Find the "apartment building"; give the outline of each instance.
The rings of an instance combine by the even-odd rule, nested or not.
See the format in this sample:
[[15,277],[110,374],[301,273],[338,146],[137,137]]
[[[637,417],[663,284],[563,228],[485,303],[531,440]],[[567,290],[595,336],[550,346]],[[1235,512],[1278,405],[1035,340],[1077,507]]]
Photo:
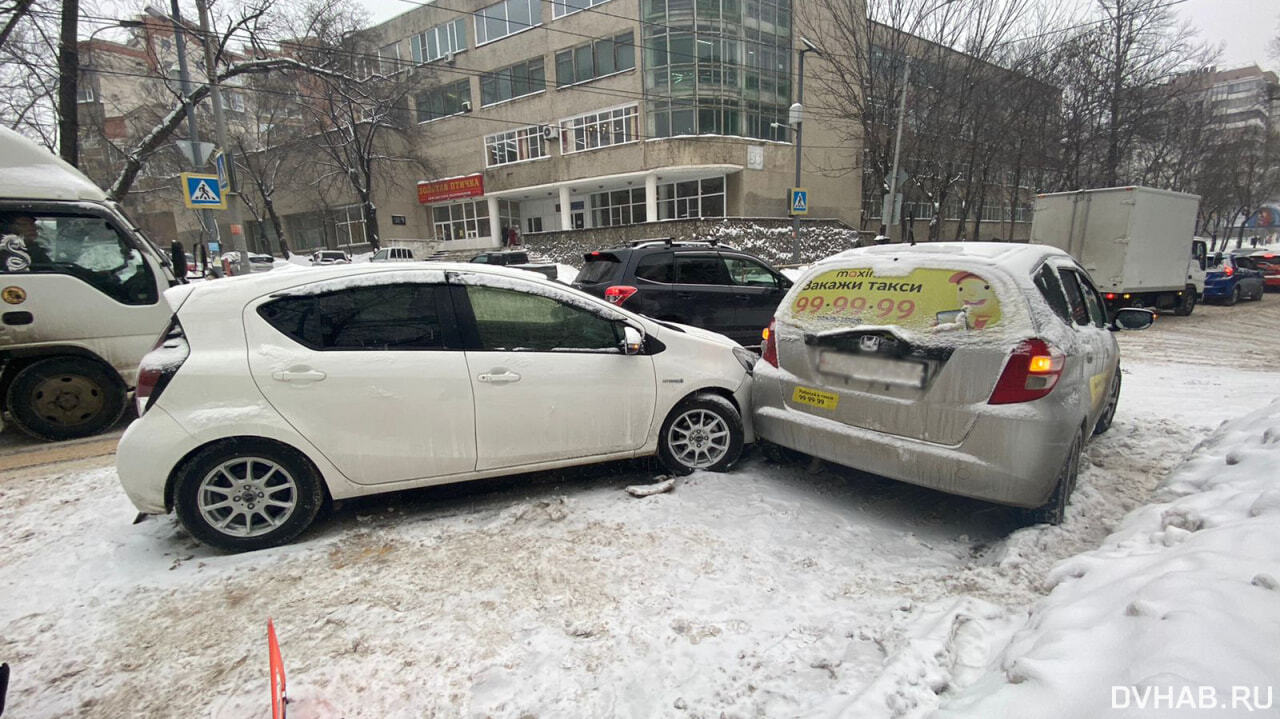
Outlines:
[[[794,184],[795,160],[787,109],[795,100],[795,58],[799,42],[798,3],[780,0],[442,0],[413,9],[368,31],[363,38],[375,47],[384,73],[407,65],[426,66],[433,83],[411,98],[414,136],[432,172],[426,176],[405,176],[380,190],[379,213],[394,219],[381,233],[390,242],[428,241],[437,249],[477,249],[500,245],[515,231],[521,238],[542,233],[633,226],[638,237],[663,234],[657,224],[673,219],[788,216],[787,189]],[[857,149],[846,140],[847,130],[826,121],[805,123],[803,185],[809,192],[808,217],[856,222],[860,193],[857,178],[819,169],[837,165],[856,167]]]
[[1266,71],[1254,65],[1246,67],[1222,71],[1211,72],[1201,80],[1209,86],[1204,93],[1212,106],[1215,120],[1224,131],[1253,131],[1262,134],[1280,128],[1280,80],[1274,72]]

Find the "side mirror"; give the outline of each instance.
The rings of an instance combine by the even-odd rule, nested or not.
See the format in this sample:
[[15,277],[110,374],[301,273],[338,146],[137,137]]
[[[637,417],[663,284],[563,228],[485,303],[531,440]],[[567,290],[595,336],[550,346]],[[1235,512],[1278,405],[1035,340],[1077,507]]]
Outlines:
[[645,337],[643,332],[639,329],[628,324],[623,326],[624,339],[620,345],[624,355],[638,355],[643,352]]
[[1154,323],[1156,317],[1154,312],[1145,309],[1135,308],[1123,308],[1115,311],[1114,317],[1110,328],[1114,331],[1123,330],[1141,330],[1146,329]]

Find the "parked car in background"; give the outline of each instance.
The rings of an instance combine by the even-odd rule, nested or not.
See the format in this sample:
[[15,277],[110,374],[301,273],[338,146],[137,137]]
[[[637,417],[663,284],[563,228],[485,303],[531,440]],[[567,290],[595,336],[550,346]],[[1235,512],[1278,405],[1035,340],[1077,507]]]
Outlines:
[[1220,302],[1230,306],[1241,300],[1260,300],[1265,292],[1265,280],[1261,271],[1252,267],[1252,260],[1247,257],[1247,251],[1239,251],[1225,254],[1219,252],[1213,256],[1209,271],[1206,275],[1204,297],[1206,301]]
[[684,324],[719,332],[745,345],[759,345],[761,331],[768,323],[792,282],[761,259],[728,246],[712,242],[676,242],[669,240],[649,240],[628,247],[591,252],[584,256],[584,266],[572,284],[586,292],[633,311],[661,320]]
[[[274,266],[274,257],[268,254],[254,253],[248,253],[250,272],[255,273],[270,271]],[[220,262],[224,275],[231,276],[240,274],[240,256],[238,251],[229,251],[222,253]]]
[[545,263],[531,263],[528,253],[524,251],[495,251],[477,255],[471,258],[468,262],[510,267],[538,273],[552,280],[556,280],[558,276],[558,269],[555,264]]
[[250,268],[252,272],[264,272],[273,269],[274,265],[274,256],[267,254],[249,253]]
[[397,261],[413,261],[414,257],[411,249],[402,247],[385,247],[378,250],[371,256],[370,261],[374,262]]
[[1151,311],[1132,308],[1115,310],[1115,323],[1109,325],[1104,300],[1086,271],[1064,251],[1045,246],[978,242],[880,246],[847,251],[811,266],[788,293],[769,328],[755,372],[752,404],[757,435],[762,440],[861,470],[947,492],[1030,509],[1032,520],[1060,523],[1075,483],[1082,449],[1091,436],[1109,429],[1120,395],[1119,351],[1112,330],[1145,328],[1154,320]]
[[1280,250],[1272,248],[1256,250],[1247,257],[1252,269],[1256,269],[1263,274],[1264,290],[1280,290]]
[[310,263],[314,265],[350,264],[350,257],[345,251],[335,250],[319,250],[312,253],[310,257]]
[[660,324],[563,285],[524,272],[464,263],[390,266],[365,263],[314,269],[307,273],[270,273],[221,286],[185,285],[165,293],[175,312],[168,328],[142,363],[137,400],[140,415],[121,440],[116,459],[121,481],[132,502],[146,513],[176,512],[183,525],[199,540],[229,550],[255,549],[289,541],[311,523],[326,496],[334,500],[443,483],[657,454],[673,473],[729,469],[753,435],[744,415],[750,395],[752,354],[719,334]]

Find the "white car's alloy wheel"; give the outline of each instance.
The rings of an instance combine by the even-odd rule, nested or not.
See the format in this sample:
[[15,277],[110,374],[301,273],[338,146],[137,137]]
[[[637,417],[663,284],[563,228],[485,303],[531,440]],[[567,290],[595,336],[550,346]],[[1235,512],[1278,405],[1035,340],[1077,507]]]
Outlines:
[[691,468],[702,469],[712,466],[723,459],[728,450],[730,442],[730,432],[725,420],[717,414],[701,409],[692,409],[679,415],[669,428],[667,440],[676,458],[682,464]]
[[197,505],[202,516],[211,527],[230,536],[241,537],[254,537],[264,535],[281,527],[295,511],[298,500],[298,487],[292,476],[279,464],[260,457],[244,457],[225,462],[208,473],[200,483],[197,498]]

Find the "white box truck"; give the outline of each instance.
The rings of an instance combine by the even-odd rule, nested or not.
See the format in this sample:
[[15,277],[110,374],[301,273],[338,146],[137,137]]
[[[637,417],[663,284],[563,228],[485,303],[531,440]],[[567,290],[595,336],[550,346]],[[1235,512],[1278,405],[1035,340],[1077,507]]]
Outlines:
[[1035,201],[1030,242],[1059,248],[1069,253],[1088,270],[1111,309],[1130,306],[1149,307],[1189,316],[1204,289],[1207,248],[1204,242],[1193,237],[1200,197],[1194,195],[1142,187],[1120,187],[1038,195]]
[[87,177],[43,148],[5,128],[0,128],[0,403],[12,424],[39,439],[60,440],[96,434],[110,427],[125,410],[141,357],[149,351],[165,327],[172,311],[161,295],[175,282],[167,259]]

